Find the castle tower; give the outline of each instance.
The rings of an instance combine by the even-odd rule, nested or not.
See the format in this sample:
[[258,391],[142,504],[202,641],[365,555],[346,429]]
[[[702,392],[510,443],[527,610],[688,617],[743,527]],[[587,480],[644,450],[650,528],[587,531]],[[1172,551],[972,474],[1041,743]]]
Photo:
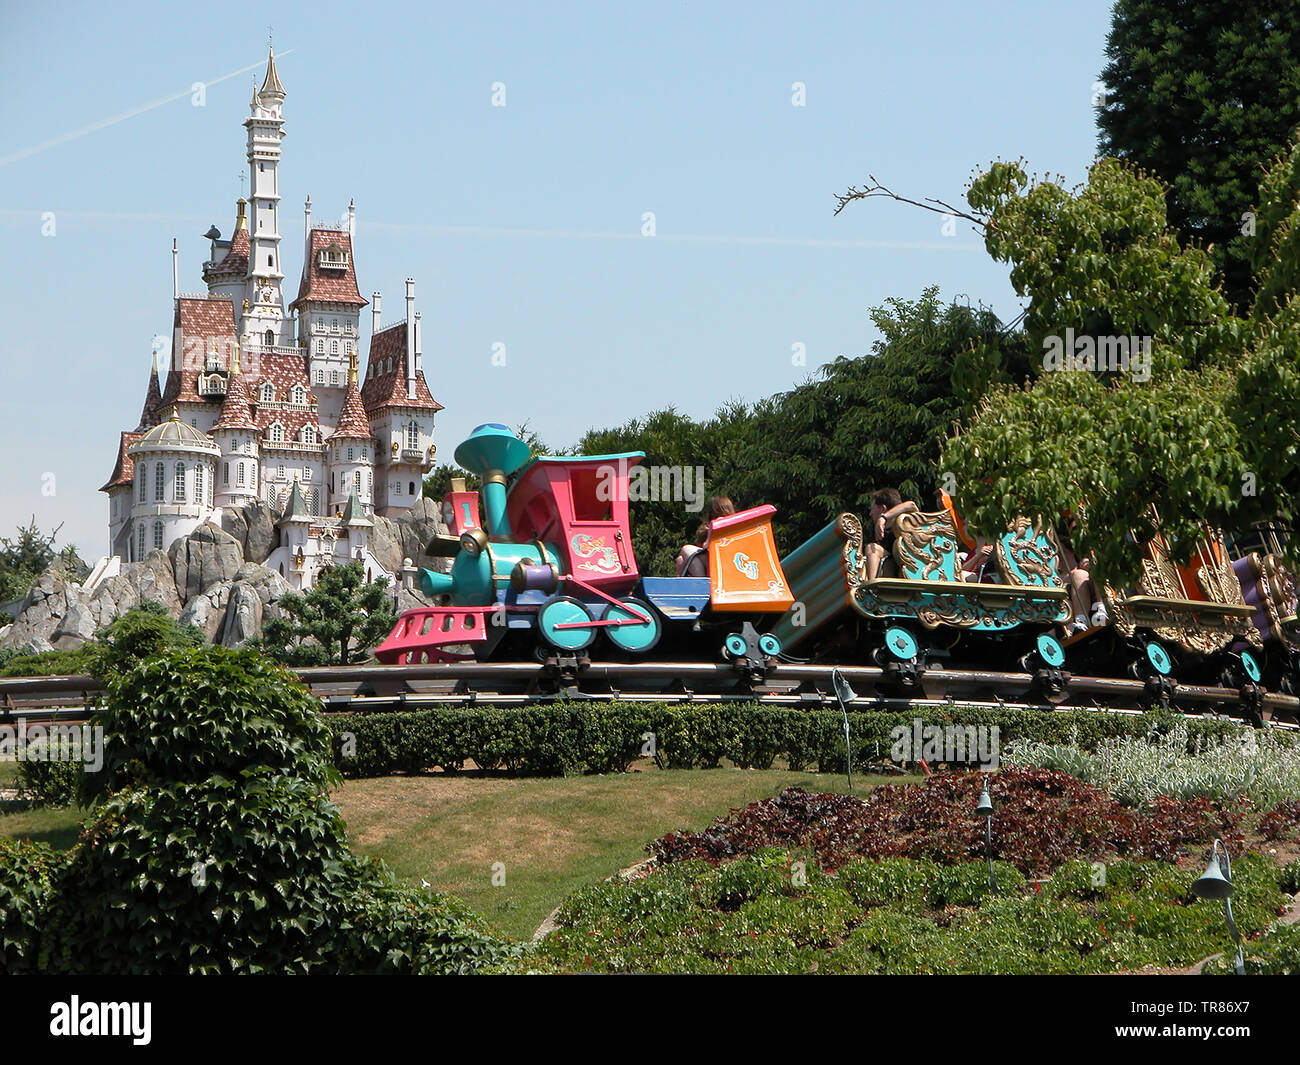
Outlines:
[[242,376],[238,348],[233,358],[219,417],[212,431],[213,442],[220,451],[220,462],[216,472],[214,499],[216,507],[240,506],[257,499],[259,478],[259,431],[250,411],[251,401]]
[[170,420],[151,428],[125,450],[133,465],[133,500],[131,513],[130,556],[136,562],[153,550],[166,550],[178,539],[191,533],[211,515],[215,468],[221,453],[210,437],[181,420],[178,411],[173,407]]
[[329,491],[329,513],[338,513],[354,495],[366,512],[371,511],[373,496],[374,442],[358,384],[357,357],[354,352],[350,361],[348,385],[344,394],[337,426],[326,442],[326,455]]
[[306,349],[309,381],[318,400],[320,425],[326,434],[333,430],[340,416],[352,358],[359,352],[359,316],[367,301],[359,295],[353,256],[353,243],[350,227],[310,226],[310,200],[309,196],[305,208],[306,237],[302,277],[298,294],[290,309],[297,313],[299,343]]
[[240,340],[246,352],[258,347],[289,346],[294,343],[290,325],[285,318],[282,289],[283,275],[280,255],[278,170],[284,133],[282,109],[285,93],[276,70],[274,53],[270,50],[264,83],[250,102],[250,115],[246,119],[250,186],[248,200],[249,264],[242,298],[247,302],[239,323]]

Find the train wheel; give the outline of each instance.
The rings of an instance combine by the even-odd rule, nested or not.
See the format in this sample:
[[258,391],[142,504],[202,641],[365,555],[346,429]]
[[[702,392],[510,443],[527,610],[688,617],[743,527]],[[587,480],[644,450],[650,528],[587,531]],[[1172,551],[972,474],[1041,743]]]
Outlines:
[[621,649],[636,654],[646,653],[657,644],[662,634],[662,625],[656,611],[644,601],[633,597],[625,597],[619,602],[626,605],[611,605],[603,616],[607,620],[633,619],[638,623],[609,626],[604,628],[610,640]]
[[[586,605],[575,598],[564,596],[550,599],[538,610],[537,621],[538,629],[544,639],[558,649],[571,652],[585,650],[593,641],[597,633],[596,627],[590,623],[594,620]],[[571,624],[582,626],[573,628],[560,628]]]
[[777,657],[781,652],[782,648],[779,639],[774,635],[770,633],[765,633],[760,636],[759,641],[759,649],[761,653],[770,658]]
[[915,660],[920,652],[919,644],[912,632],[902,626],[890,626],[885,630],[883,646],[872,655],[882,667],[892,661],[907,662]]

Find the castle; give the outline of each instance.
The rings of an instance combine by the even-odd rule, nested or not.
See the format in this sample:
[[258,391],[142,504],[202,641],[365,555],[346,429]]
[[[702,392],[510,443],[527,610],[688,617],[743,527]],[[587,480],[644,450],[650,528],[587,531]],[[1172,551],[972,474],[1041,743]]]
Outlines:
[[355,206],[349,205],[347,226],[312,225],[310,195],[306,199],[304,258],[297,296],[284,310],[278,179],[285,95],[271,50],[262,87],[254,92],[246,119],[249,195],[238,200],[234,234],[227,240],[210,228],[211,256],[202,266],[207,295],[179,294],[173,241],[174,312],[170,362],[161,383],[156,358],[138,426],[121,434],[114,471],[102,489],[109,497],[109,558],[117,563],[142,561],[153,550],[164,550],[208,521],[220,524],[222,508],[238,508],[260,498],[280,513],[281,546],[266,562],[298,588],[310,587],[315,571],[334,562],[360,558],[374,575],[385,571],[366,550],[369,515],[397,516],[421,498],[423,477],[434,463],[434,416],[439,409],[423,374],[420,314],[414,310],[414,280],[406,280],[405,316],[389,326],[380,323],[380,293],[372,293],[373,326],[364,379],[358,380],[359,316],[368,302],[359,295],[353,253]]

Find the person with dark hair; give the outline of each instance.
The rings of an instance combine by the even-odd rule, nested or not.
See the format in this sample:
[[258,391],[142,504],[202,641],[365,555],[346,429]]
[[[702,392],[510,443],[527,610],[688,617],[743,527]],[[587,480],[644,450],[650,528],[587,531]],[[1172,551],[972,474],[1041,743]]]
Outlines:
[[892,488],[883,488],[873,493],[870,514],[872,539],[864,546],[864,567],[866,580],[872,580],[879,576],[895,576],[897,571],[891,556],[896,536],[892,527],[895,519],[903,514],[920,511],[914,501],[903,501],[899,492]]
[[736,513],[735,505],[728,496],[715,495],[710,498],[706,507],[704,523],[697,529],[694,543],[683,545],[675,561],[678,576],[708,576],[708,557],[709,525],[715,519]]

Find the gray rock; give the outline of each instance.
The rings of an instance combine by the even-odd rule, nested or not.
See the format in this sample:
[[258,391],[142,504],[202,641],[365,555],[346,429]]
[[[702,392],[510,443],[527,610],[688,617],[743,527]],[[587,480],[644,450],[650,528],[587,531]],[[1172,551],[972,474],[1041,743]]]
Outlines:
[[164,606],[173,617],[179,614],[182,604],[169,556],[160,551],[151,551],[142,562],[123,564],[121,576],[129,581],[138,594],[139,600],[157,602]]
[[264,501],[258,500],[239,508],[225,508],[222,515],[222,529],[231,535],[239,542],[243,556],[246,561],[258,563],[264,562],[279,544],[279,535],[271,509]]
[[230,582],[244,561],[241,545],[232,535],[208,522],[189,536],[175,542],[169,552],[177,591],[181,600],[188,606],[190,600],[215,584],[223,582]]
[[[21,601],[17,616],[0,643],[2,647],[24,648],[29,645],[40,646],[43,651],[53,648],[53,640],[69,610],[70,589],[72,603],[79,607],[81,603],[77,585],[70,586],[54,569],[47,569],[36,580]],[[81,640],[69,640],[66,645],[76,647]]]
[[79,585],[71,584],[65,586],[66,606],[65,612],[49,641],[58,649],[73,649],[94,638],[96,632],[99,627],[95,614],[90,605],[81,598]]
[[237,573],[230,593],[219,641],[226,647],[238,647],[249,639],[260,635],[264,622],[282,615],[277,603],[283,595],[292,590],[288,582],[276,572],[260,565],[246,563]]
[[180,615],[179,620],[182,625],[191,624],[203,632],[206,641],[213,642],[220,632],[224,624],[226,610],[234,584],[233,580],[222,580],[209,585],[205,590],[193,596],[186,604]]
[[397,522],[376,514],[372,519],[374,525],[368,536],[368,548],[379,564],[392,573],[400,573],[403,557],[403,541],[401,529]]

